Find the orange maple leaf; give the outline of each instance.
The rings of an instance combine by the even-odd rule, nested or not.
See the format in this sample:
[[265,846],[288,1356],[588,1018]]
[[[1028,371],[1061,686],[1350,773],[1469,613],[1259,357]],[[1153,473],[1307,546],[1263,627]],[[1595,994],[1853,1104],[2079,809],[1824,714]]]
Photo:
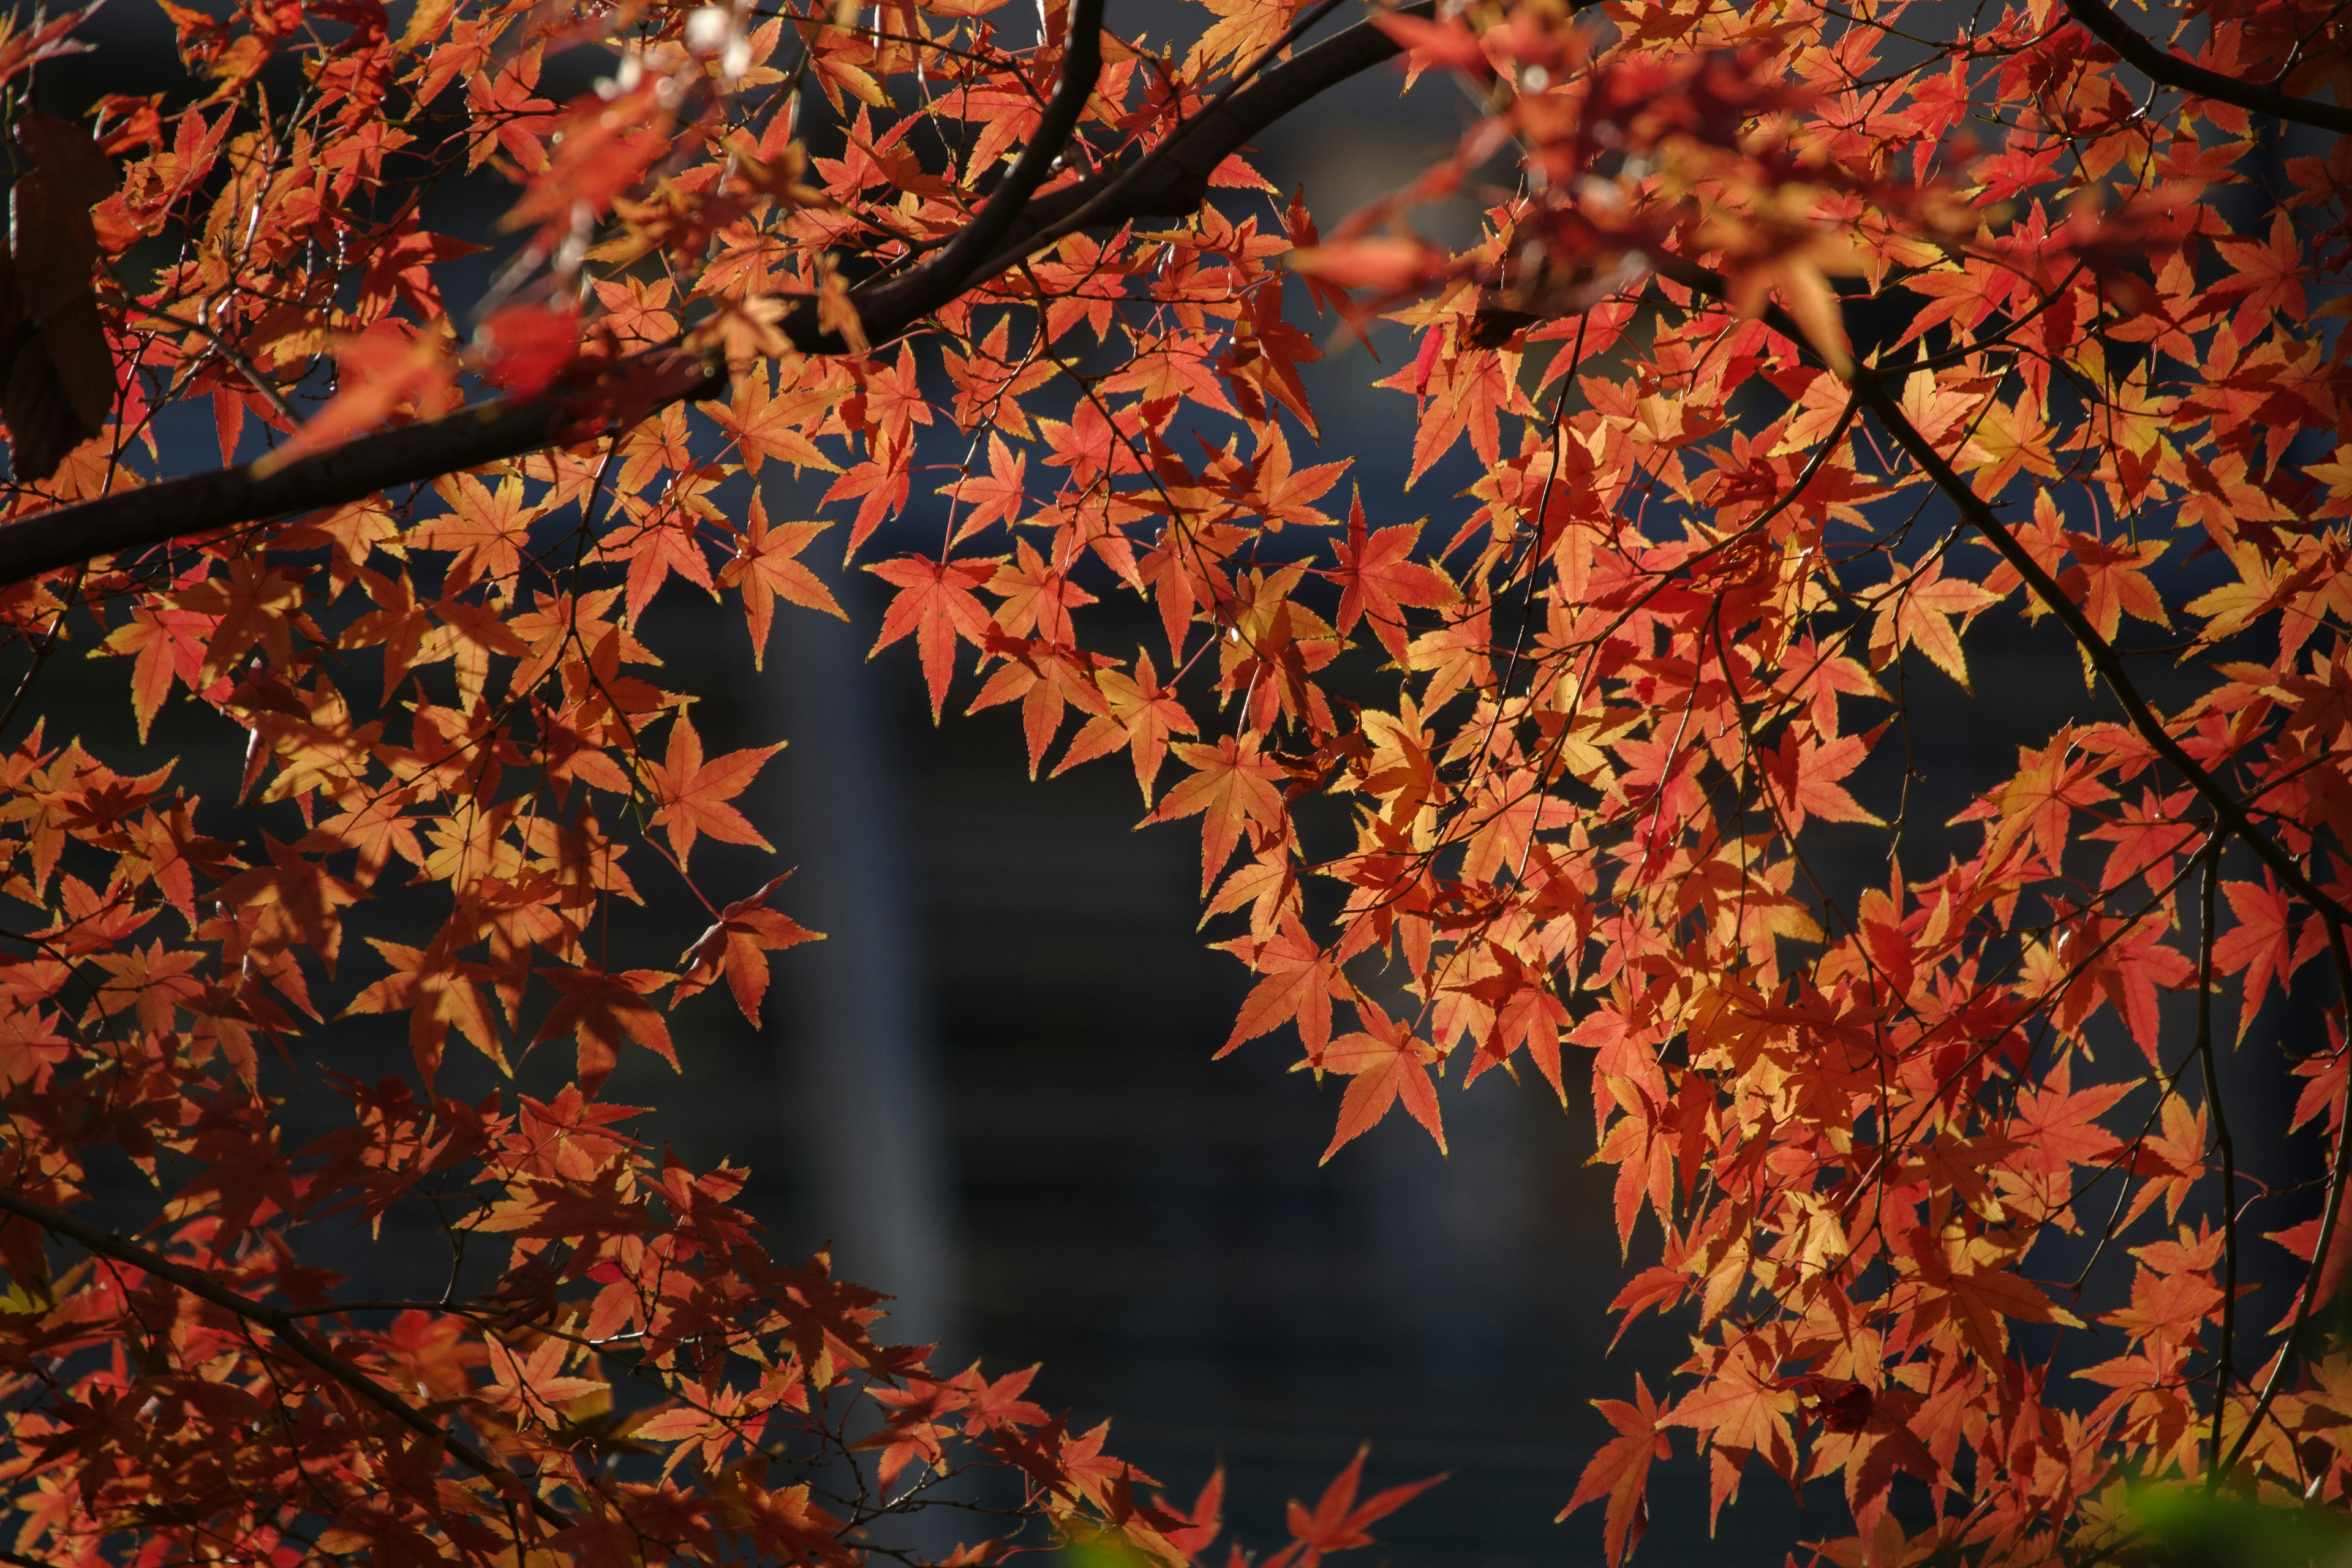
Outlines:
[[744,534],[738,542],[737,553],[723,565],[719,579],[721,585],[740,588],[753,651],[755,671],[762,668],[775,598],[825,613],[845,621],[848,618],[828,587],[798,557],[809,543],[832,524],[823,521],[797,521],[771,525],[761,495],[754,491]]
[[729,801],[741,794],[769,759],[783,748],[785,742],[740,750],[706,763],[698,734],[687,716],[681,713],[674,722],[664,763],[641,763],[656,805],[652,821],[666,829],[681,868],[686,865],[698,835],[770,850],[772,847]]
[[1328,1163],[1339,1148],[1373,1127],[1401,1098],[1410,1114],[1428,1131],[1444,1154],[1446,1144],[1429,1064],[1441,1059],[1437,1048],[1415,1037],[1410,1020],[1392,1021],[1370,999],[1358,998],[1353,1005],[1365,1029],[1333,1039],[1321,1055],[1320,1069],[1350,1077],[1332,1139],[1318,1163]]
[[684,970],[672,994],[675,1004],[710,985],[723,973],[744,1017],[756,1026],[760,1023],[759,1009],[769,983],[769,968],[764,953],[823,938],[766,905],[790,876],[788,872],[771,880],[751,896],[726,905],[716,921],[680,958]]
[[1664,1428],[1665,1420],[1639,1372],[1635,1375],[1635,1404],[1606,1399],[1592,1402],[1620,1435],[1601,1447],[1585,1467],[1569,1502],[1556,1517],[1556,1522],[1591,1501],[1605,1498],[1604,1550],[1611,1568],[1618,1568],[1637,1546],[1648,1525],[1646,1485],[1653,1460],[1671,1457],[1671,1445]]

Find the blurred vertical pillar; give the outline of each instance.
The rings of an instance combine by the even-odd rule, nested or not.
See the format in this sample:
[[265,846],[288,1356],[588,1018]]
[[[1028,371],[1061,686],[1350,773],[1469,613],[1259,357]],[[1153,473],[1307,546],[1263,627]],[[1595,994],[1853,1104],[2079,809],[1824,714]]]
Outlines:
[[778,902],[829,940],[800,948],[777,966],[776,1018],[785,1061],[784,1124],[801,1192],[803,1234],[832,1240],[839,1273],[896,1297],[880,1336],[897,1343],[927,1343],[954,1337],[958,1310],[950,1161],[907,841],[907,814],[882,704],[891,700],[865,658],[874,620],[855,580],[838,585],[852,624],[779,603],[767,662],[768,731],[791,740],[771,772],[782,786],[765,818],[781,854],[799,869]]

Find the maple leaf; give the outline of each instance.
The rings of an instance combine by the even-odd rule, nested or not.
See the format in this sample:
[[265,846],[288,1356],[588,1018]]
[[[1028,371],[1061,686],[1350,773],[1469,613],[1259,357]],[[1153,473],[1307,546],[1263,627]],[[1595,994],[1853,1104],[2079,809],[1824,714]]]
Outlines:
[[362,889],[272,837],[264,837],[268,864],[241,872],[222,886],[216,897],[225,904],[253,908],[260,917],[255,931],[256,942],[299,942],[319,954],[331,976],[340,952],[343,927],[338,911],[359,901]]
[[447,928],[425,951],[370,937],[369,942],[393,967],[394,973],[364,988],[345,1010],[351,1014],[409,1011],[411,1046],[425,1082],[429,1088],[439,1065],[448,1030],[454,1024],[470,1044],[503,1068],[507,1063],[495,1016],[479,986],[490,978],[488,965],[456,959]]
[[1441,571],[1411,560],[1423,525],[1419,523],[1385,528],[1368,536],[1359,491],[1352,497],[1345,542],[1332,542],[1339,564],[1327,574],[1344,587],[1335,629],[1344,637],[1362,618],[1368,618],[1376,637],[1400,664],[1406,659],[1405,606],[1440,608],[1460,602],[1460,593]]
[[2243,1002],[2240,1011],[2238,1037],[2242,1042],[2273,981],[2283,994],[2288,992],[2293,973],[2319,950],[2322,935],[2311,921],[2299,943],[2293,939],[2291,905],[2273,876],[2266,871],[2263,884],[2226,880],[2221,887],[2233,920],[2218,933],[2213,943],[2214,968],[2222,974],[2242,973]]
[[1970,1350],[1990,1361],[1998,1361],[2008,1342],[2005,1319],[2081,1327],[2081,1319],[2053,1304],[2040,1287],[2015,1271],[2012,1260],[1990,1238],[1953,1239],[1948,1247],[1924,1248],[1917,1258],[1923,1297],[1918,1314],[1923,1327],[1947,1322]]
[[824,939],[766,905],[789,877],[790,872],[771,880],[754,894],[726,905],[716,921],[681,956],[682,972],[672,994],[675,1005],[714,983],[723,973],[745,1019],[756,1026],[760,1022],[759,1010],[770,980],[765,952],[780,951],[807,941]]
[[[772,370],[762,362],[735,379],[727,405],[705,404],[714,421],[734,441],[747,471],[756,476],[764,461],[772,458],[791,464],[796,471],[805,467],[836,474],[841,470],[810,438],[813,417],[821,419],[833,397],[826,388],[789,389],[778,394],[772,386]],[[759,506],[759,492],[755,490],[753,505]]]
[[2205,1171],[2209,1138],[2206,1110],[2202,1106],[2193,1110],[2177,1094],[2166,1096],[2161,1111],[2161,1131],[2141,1137],[2130,1151],[2126,1167],[2131,1173],[2151,1177],[2136,1190],[2125,1223],[2146,1212],[2160,1198],[2165,1202],[2168,1220],[2173,1219]]
[[2072,1087],[2072,1061],[2062,1059],[2040,1083],[2019,1093],[2014,1127],[2021,1162],[2051,1174],[2061,1174],[2076,1166],[2100,1167],[2123,1147],[2121,1140],[2095,1121],[2130,1091],[2129,1084],[2095,1085],[2078,1091]]
[[698,734],[686,714],[675,719],[663,763],[641,762],[656,807],[652,822],[666,828],[680,868],[684,868],[699,834],[726,842],[772,848],[736,807],[727,804],[750,785],[766,762],[783,748],[784,742],[735,751],[706,763]]
[[1827,821],[1884,825],[1883,819],[1863,807],[1841,782],[1865,761],[1870,748],[1864,737],[1848,736],[1824,741],[1801,738],[1794,727],[1784,732],[1777,752],[1765,752],[1758,759],[1765,775],[1773,781],[1781,801],[1788,833],[1799,831],[1809,814]]
[[1213,1470],[1189,1510],[1179,1510],[1164,1496],[1158,1499],[1159,1507],[1181,1521],[1180,1527],[1163,1531],[1167,1543],[1187,1560],[1198,1558],[1223,1530],[1222,1511],[1225,1484],[1224,1468],[1221,1462]]
[[1391,1021],[1375,1004],[1360,997],[1353,1003],[1363,1029],[1333,1039],[1320,1055],[1319,1069],[1350,1077],[1332,1139],[1319,1160],[1327,1163],[1338,1150],[1378,1123],[1401,1099],[1406,1110],[1430,1132],[1443,1154],[1446,1150],[1439,1108],[1428,1066],[1441,1058],[1435,1047],[1415,1037],[1411,1020]]
[[1645,1489],[1652,1462],[1672,1456],[1663,1416],[1640,1373],[1635,1373],[1635,1401],[1597,1400],[1592,1402],[1620,1435],[1597,1450],[1581,1473],[1570,1500],[1556,1517],[1556,1522],[1587,1503],[1605,1498],[1604,1551],[1612,1568],[1623,1564],[1646,1531],[1649,1515]]
[[825,584],[797,559],[807,544],[832,524],[819,521],[770,524],[761,496],[755,490],[736,553],[720,569],[719,583],[741,590],[756,671],[762,669],[775,598],[828,614],[845,621],[848,618]]
[[959,638],[982,647],[994,623],[972,590],[994,579],[1003,558],[980,558],[938,562],[917,555],[908,555],[866,568],[900,590],[885,614],[880,633],[868,657],[911,634],[916,636],[921,663],[931,697],[934,721],[938,722],[952,672],[954,647]]
[[1297,0],[1204,0],[1205,6],[1218,18],[1204,30],[1186,58],[1183,70],[1188,77],[1200,78],[1225,63],[1253,61],[1281,37],[1297,7]]
[[1263,943],[1245,939],[1253,966],[1266,976],[1255,986],[1243,1005],[1231,1036],[1216,1054],[1220,1058],[1244,1044],[1295,1018],[1309,1063],[1320,1066],[1330,1040],[1331,997],[1347,994],[1338,970],[1294,913],[1286,912],[1276,935]]
[[1311,1512],[1294,1499],[1287,1504],[1286,1520],[1294,1544],[1268,1560],[1269,1568],[1277,1561],[1294,1568],[1314,1568],[1325,1553],[1372,1544],[1367,1527],[1449,1478],[1446,1472],[1380,1490],[1360,1503],[1356,1502],[1363,1465],[1370,1448],[1366,1444],[1329,1484]]
[[564,1405],[606,1390],[610,1386],[603,1381],[562,1374],[561,1369],[574,1349],[562,1338],[544,1337],[525,1355],[519,1355],[499,1338],[492,1335],[486,1343],[492,1381],[485,1395],[494,1406],[529,1422],[548,1426],[560,1416]]
[[142,744],[175,679],[199,690],[205,683],[206,633],[215,624],[212,617],[192,608],[159,609],[135,605],[130,621],[110,633],[104,646],[112,652],[135,656],[131,689],[132,706]]
[[1245,822],[1271,829],[1283,821],[1286,811],[1275,781],[1284,776],[1277,763],[1263,754],[1256,736],[1222,737],[1215,745],[1179,743],[1171,747],[1180,761],[1196,771],[1177,784],[1144,820],[1144,824],[1172,821],[1197,815],[1203,816],[1202,893],[1205,896],[1218,873],[1230,858]]
[[442,491],[451,509],[412,532],[408,542],[412,548],[455,552],[443,581],[443,596],[454,596],[479,580],[508,581],[519,571],[530,528],[538,512],[525,504],[525,488],[520,477],[502,478],[494,492],[469,474],[459,474],[446,482]]
[[996,522],[1014,523],[1026,505],[1026,454],[1016,455],[1008,448],[1002,437],[992,431],[988,438],[989,472],[984,476],[966,477],[942,488],[939,492],[971,507],[959,521],[950,544],[958,544]]
[[1109,712],[1091,718],[1074,736],[1053,771],[1053,777],[1081,763],[1104,755],[1123,744],[1129,748],[1145,804],[1150,805],[1154,784],[1166,756],[1171,735],[1196,733],[1192,716],[1173,691],[1161,688],[1150,654],[1139,651],[1133,677],[1110,668],[1096,672],[1094,682],[1109,706]]
[[540,968],[536,972],[562,994],[531,1041],[532,1047],[569,1035],[576,1038],[576,1072],[583,1088],[592,1090],[603,1082],[617,1061],[622,1042],[632,1041],[661,1057],[676,1070],[678,1065],[667,1029],[659,1011],[646,998],[676,977],[662,972],[641,970],[610,972],[586,965],[576,968]]
[[1963,578],[1944,576],[1942,557],[1932,557],[1898,584],[1878,611],[1871,634],[1871,663],[1881,668],[1907,647],[1916,647],[1966,690],[1969,688],[1966,659],[1952,617],[1967,618],[2000,600],[1998,595]]

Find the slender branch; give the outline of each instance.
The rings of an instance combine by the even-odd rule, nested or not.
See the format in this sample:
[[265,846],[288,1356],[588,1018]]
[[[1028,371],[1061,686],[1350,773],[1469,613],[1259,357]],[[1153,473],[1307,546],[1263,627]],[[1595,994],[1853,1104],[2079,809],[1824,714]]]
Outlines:
[[[142,1245],[89,1225],[70,1214],[0,1187],[0,1208],[97,1254],[137,1268],[269,1332],[294,1353],[400,1423],[441,1444],[458,1462],[496,1483],[513,1486],[520,1478],[392,1393],[364,1371],[331,1352],[297,1324],[297,1311],[265,1305],[225,1286],[204,1272],[175,1262]],[[534,1512],[553,1528],[569,1529],[572,1521],[567,1514],[533,1494],[528,1500]]]
[[[2196,1053],[2201,1058],[2204,1092],[2212,1118],[2222,1177],[2223,1293],[2208,1449],[2209,1462],[2216,1462],[2222,1451],[2222,1421],[2232,1372],[2239,1257],[2234,1146],[2223,1110],[2213,1044],[2211,1011],[2220,857],[2223,840],[2218,833],[2210,838],[2203,855],[2199,947]],[[2209,1487],[2218,1486],[2223,1474],[2217,1461],[2208,1481]]]
[[[1895,439],[1967,520],[1980,531],[2068,630],[2128,716],[2135,731],[2213,807],[2222,826],[2247,844],[2284,884],[2314,910],[2323,927],[2340,995],[2352,1003],[2352,955],[2344,934],[2352,911],[2317,886],[2281,845],[2254,824],[2237,797],[2183,749],[2132,681],[2120,656],[2083,611],[1903,413],[1874,370],[1857,364],[1849,374],[1850,384]],[[2352,1087],[2348,1085],[2318,1234],[2295,1312],[2250,1417],[2217,1468],[2223,1478],[2234,1468],[2281,1390],[2298,1340],[2315,1308],[2326,1264],[2352,1181]]]
[[[2286,850],[2252,821],[2237,797],[2183,748],[2134,683],[2118,652],[2072,598],[1906,416],[1875,371],[1856,364],[1847,377],[1859,397],[1968,521],[1978,529],[2064,626],[2126,712],[2137,732],[2210,805],[2231,833],[2243,840],[2291,890],[2311,906],[2334,932],[2352,919],[2352,911],[2320,888]],[[2352,969],[2338,975],[2352,996]]]
[[201,321],[194,321],[127,300],[118,307],[184,331],[196,333],[206,339],[222,360],[247,382],[257,395],[268,402],[291,429],[301,422],[277,384],[265,378],[224,334]]
[[2154,82],[2274,118],[2352,135],[2352,110],[2282,92],[2272,87],[2248,82],[2210,69],[2174,53],[2140,35],[2102,0],[2065,0],[2066,8],[2079,23]]

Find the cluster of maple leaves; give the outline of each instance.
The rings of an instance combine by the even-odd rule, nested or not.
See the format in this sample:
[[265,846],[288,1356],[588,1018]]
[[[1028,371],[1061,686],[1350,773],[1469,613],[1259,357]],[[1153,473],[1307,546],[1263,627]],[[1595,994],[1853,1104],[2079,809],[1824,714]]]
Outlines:
[[[2280,145],[2278,111],[2325,127],[2346,77],[2345,24],[2317,0],[2211,0],[2155,57],[2267,94],[2272,114],[2132,76],[2087,25],[2133,26],[2094,0],[1988,5],[1963,29],[1937,5],[1521,0],[1381,12],[1360,55],[1457,80],[1480,113],[1450,157],[1330,235],[1233,154],[1181,220],[1048,226],[884,337],[867,307],[987,228],[995,192],[1104,193],[1307,56],[1328,5],[1212,0],[1172,43],[1094,31],[1100,7],[960,0],[832,9],[246,0],[223,16],[167,5],[195,85],[182,98],[107,99],[87,125],[19,115],[20,191],[88,213],[87,229],[18,243],[6,291],[10,528],[100,513],[160,477],[159,418],[208,409],[223,462],[261,483],[488,397],[553,411],[531,450],[421,484],[25,576],[0,597],[23,666],[1,778],[1,1384],[19,1558],[47,1563],[329,1557],[854,1560],[960,1465],[1011,1468],[1027,1508],[955,1562],[1105,1532],[1180,1564],[1214,1537],[1218,1483],[1186,1513],[1024,1397],[1028,1375],[946,1377],[871,1338],[877,1296],[767,1258],[733,1200],[742,1175],[656,1160],[598,1091],[625,1048],[677,1059],[668,1009],[720,983],[755,1020],[778,952],[809,936],[763,888],[705,889],[688,868],[698,841],[766,846],[735,804],[773,748],[710,756],[645,629],[657,598],[703,594],[742,614],[756,669],[777,613],[842,613],[807,553],[822,535],[893,590],[876,649],[911,639],[935,712],[1018,705],[1031,773],[1123,755],[1152,823],[1199,821],[1203,900],[1256,978],[1225,1049],[1284,1031],[1313,1073],[1346,1079],[1327,1159],[1400,1105],[1444,1147],[1441,1086],[1528,1064],[1564,1105],[1587,1090],[1633,1271],[1615,1310],[1682,1314],[1693,1352],[1656,1393],[1640,1377],[1570,1504],[1601,1500],[1612,1563],[1640,1538],[1649,1469],[1682,1438],[1706,1458],[1719,1510],[1750,1466],[1843,1486],[1852,1529],[1818,1545],[1838,1563],[2091,1558],[2128,1544],[2127,1487],[2165,1478],[2336,1504],[2352,1489],[2352,1359],[2325,1316],[2347,1264],[2346,850],[2352,835],[2352,458],[2336,332],[2352,163],[2336,136]],[[2083,706],[1943,832],[1855,781],[1916,681],[1969,682],[1969,641],[2048,618],[2081,654]],[[1364,491],[1322,440],[1301,368],[1381,312],[1414,350],[1380,381],[1418,411],[1411,478],[1466,461],[1452,500]],[[118,659],[142,739],[167,702],[209,711],[246,758],[238,800],[198,802],[164,770],[117,772],[37,699],[47,659]],[[485,1294],[354,1304],[299,1254],[305,1229],[404,1205],[509,1252]],[[349,1125],[290,1148],[271,1074],[347,1014],[405,1015],[414,1061],[342,1089]],[[498,279],[461,341],[441,289],[471,245],[426,227],[424,195],[487,165],[518,184]],[[2235,1041],[2302,1084],[2290,1121],[2236,1135],[2326,1145],[2317,1184],[2237,1162],[2219,1057]],[[650,874],[682,881],[711,920],[670,971],[605,968],[603,931]],[[470,1103],[436,1091],[450,1036],[499,1065],[569,1043],[577,1068],[562,1095]],[[1311,1568],[1413,1489],[1356,1502],[1353,1466],[1265,1568]],[[157,1197],[136,1239],[77,1220],[100,1149],[135,1163]],[[404,886],[436,900],[416,940],[344,952],[346,912]],[[0,35],[0,83],[76,45],[72,15]],[[1819,875],[1820,826],[1884,849],[1884,882]],[[614,74],[568,104],[541,91],[550,57],[596,46]],[[1447,196],[1485,214],[1465,250],[1412,233],[1414,205]],[[2257,1015],[2295,992],[2324,1031],[2275,1039]],[[2138,685],[2169,662],[2198,683],[2168,714]],[[1149,647],[1116,643],[1121,595],[1157,616]],[[2294,1289],[2252,1290],[2259,1247],[2294,1264]]]

